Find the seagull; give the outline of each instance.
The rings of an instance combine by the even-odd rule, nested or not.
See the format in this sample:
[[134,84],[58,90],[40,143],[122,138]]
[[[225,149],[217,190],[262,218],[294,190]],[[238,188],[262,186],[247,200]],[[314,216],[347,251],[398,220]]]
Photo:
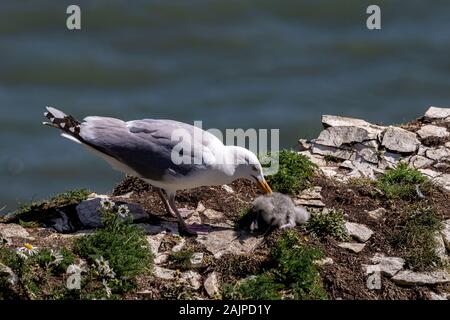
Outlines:
[[228,184],[237,179],[242,178],[253,181],[266,194],[271,194],[272,190],[265,180],[261,164],[254,153],[245,148],[237,146],[226,146],[214,135],[197,127],[179,121],[160,119],[147,119],[127,121],[109,117],[89,116],[80,121],[53,107],[47,107],[44,115],[50,122],[42,123],[61,130],[61,136],[84,146],[89,151],[102,158],[111,165],[113,169],[142,179],[156,188],[168,214],[175,216],[178,220],[180,234],[196,236],[195,230],[187,226],[180,211],[176,206],[175,201],[176,192],[185,189],[190,189],[202,186],[208,186]]

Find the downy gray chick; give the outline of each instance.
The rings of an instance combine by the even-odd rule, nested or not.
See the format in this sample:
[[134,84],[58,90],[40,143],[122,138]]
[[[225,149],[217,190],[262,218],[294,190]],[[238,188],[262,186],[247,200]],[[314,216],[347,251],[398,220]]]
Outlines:
[[253,202],[253,210],[258,215],[252,223],[250,227],[251,231],[258,229],[258,217],[262,218],[269,226],[274,226],[283,229],[306,223],[310,219],[310,214],[303,206],[296,206],[290,197],[280,193],[275,192],[270,195],[263,195],[256,198]]

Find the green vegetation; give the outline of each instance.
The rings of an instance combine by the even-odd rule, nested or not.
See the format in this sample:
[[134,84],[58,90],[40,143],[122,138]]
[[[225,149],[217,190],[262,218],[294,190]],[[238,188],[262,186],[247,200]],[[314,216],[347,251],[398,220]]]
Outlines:
[[443,226],[441,221],[432,207],[418,207],[405,219],[397,224],[392,243],[402,250],[403,256],[410,268],[418,270],[427,270],[444,266],[436,252],[436,241],[435,237],[436,233],[441,230]]
[[313,213],[310,218],[306,225],[306,229],[314,236],[320,238],[324,238],[330,236],[344,240],[348,239],[347,231],[345,225],[345,220],[343,212],[339,210],[333,210],[329,211],[323,211],[319,213]]
[[175,252],[171,252],[169,255],[168,260],[171,267],[172,268],[183,270],[186,270],[190,268],[190,260],[192,257],[194,253],[194,251],[190,250],[180,250],[182,251]]
[[313,177],[318,167],[305,156],[294,151],[284,150],[279,152],[279,169],[276,174],[268,176],[267,180],[272,189],[275,191],[287,194],[296,194],[310,186]]
[[34,201],[28,204],[22,204],[14,213],[15,216],[22,225],[28,227],[34,227],[38,226],[38,224],[32,215],[43,212],[51,208],[57,208],[59,207],[77,204],[86,199],[91,192],[86,189],[77,189],[79,190],[68,191],[57,195],[47,200],[38,201]]
[[236,287],[232,285],[225,285],[223,291],[223,295],[226,299],[243,300],[278,300],[282,298],[281,291],[284,288],[282,284],[278,283],[275,276],[271,273],[267,272],[260,275],[254,276],[239,283]]
[[[123,289],[133,282],[134,278],[152,267],[153,260],[153,256],[148,246],[143,230],[140,228],[129,224],[130,220],[122,220],[114,209],[107,210],[103,209],[100,211],[102,215],[103,228],[96,230],[94,233],[79,239],[75,242],[75,247],[78,254],[92,263],[98,263],[99,259],[107,261],[114,274],[116,279],[112,282]],[[118,283],[118,280],[123,281]]]
[[419,198],[416,190],[417,186],[421,192],[427,192],[431,190],[431,185],[425,177],[417,170],[409,167],[406,163],[403,162],[398,164],[396,168],[386,170],[384,174],[377,180],[377,185],[384,193],[388,199],[394,199],[413,200]]
[[63,299],[70,292],[65,288],[64,283],[59,280],[55,281],[55,275],[65,273],[68,264],[74,263],[75,257],[69,250],[64,248],[58,251],[53,251],[45,249],[39,251],[36,249],[35,253],[24,253],[22,257],[14,250],[3,246],[0,249],[0,263],[10,268],[15,276],[14,281],[11,281],[11,275],[5,272],[0,273],[0,299],[22,298],[33,299]]
[[292,230],[283,232],[274,249],[272,249],[270,255],[273,268],[255,277],[243,281],[233,286],[229,285],[225,286],[223,292],[224,299],[250,299],[254,300],[275,299],[279,299],[283,297],[282,293],[288,294],[294,297],[294,299],[326,299],[326,294],[323,288],[319,272],[314,262],[319,259],[323,258],[323,254],[318,248],[307,246],[302,243],[298,235]]

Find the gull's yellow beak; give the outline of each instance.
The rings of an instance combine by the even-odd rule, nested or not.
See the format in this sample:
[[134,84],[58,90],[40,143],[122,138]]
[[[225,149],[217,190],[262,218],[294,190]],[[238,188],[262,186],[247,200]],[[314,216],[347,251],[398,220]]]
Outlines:
[[257,180],[256,182],[258,187],[265,193],[267,194],[271,194],[272,192],[272,190],[269,185],[266,181],[267,180],[262,180],[264,181]]

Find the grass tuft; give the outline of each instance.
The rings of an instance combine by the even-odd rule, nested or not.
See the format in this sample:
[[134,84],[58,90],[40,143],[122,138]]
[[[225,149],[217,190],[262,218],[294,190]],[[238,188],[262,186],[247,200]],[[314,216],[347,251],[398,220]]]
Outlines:
[[343,212],[339,210],[324,211],[325,210],[319,213],[313,213],[310,218],[306,225],[306,229],[310,232],[310,234],[317,237],[321,239],[330,236],[337,238],[341,240],[346,240],[349,238],[345,224],[345,220]]
[[419,188],[420,192],[426,193],[430,191],[432,187],[431,183],[416,169],[410,168],[406,163],[402,162],[397,165],[396,168],[386,170],[384,174],[377,180],[377,185],[383,192],[387,198],[392,200],[399,199],[411,201],[419,198],[417,188]]
[[435,236],[443,227],[442,222],[432,207],[419,207],[411,212],[414,212],[397,224],[392,243],[402,250],[403,256],[408,264],[409,268],[421,271],[435,269],[443,266],[445,263],[441,260],[436,251],[436,241]]
[[301,191],[309,187],[312,179],[318,167],[305,156],[294,151],[283,150],[278,153],[279,161],[279,169],[277,173],[267,177],[267,180],[273,190],[279,192],[287,194],[297,194]]
[[261,274],[242,281],[235,285],[227,284],[224,288],[222,293],[225,299],[239,299],[266,300],[281,299],[286,293],[292,296],[296,299],[326,299],[326,294],[323,288],[319,272],[314,262],[319,259],[323,258],[323,254],[318,248],[308,246],[302,243],[298,235],[293,230],[287,230],[282,234],[275,247],[271,252],[270,255],[273,268]]

